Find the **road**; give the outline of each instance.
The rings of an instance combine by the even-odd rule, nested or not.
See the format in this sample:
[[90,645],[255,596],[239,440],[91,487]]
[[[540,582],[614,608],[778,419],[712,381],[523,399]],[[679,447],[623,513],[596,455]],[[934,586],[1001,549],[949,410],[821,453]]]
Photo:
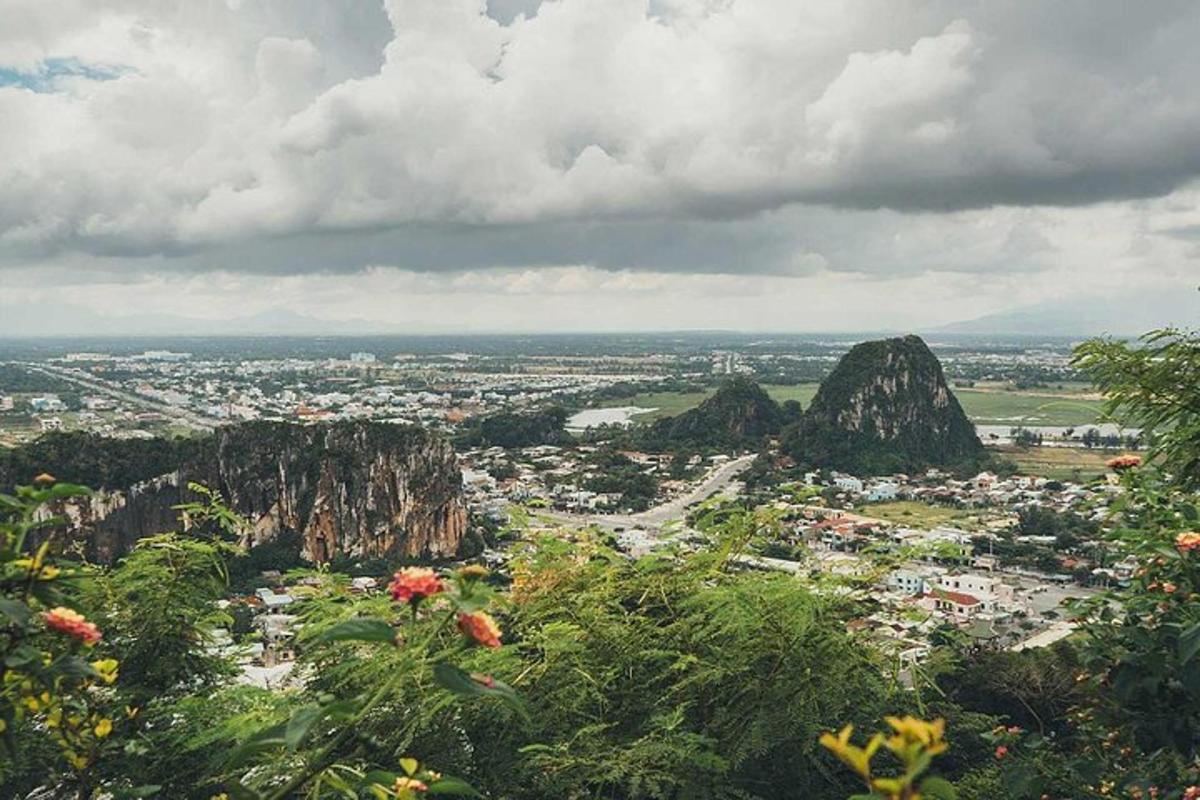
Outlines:
[[749,455],[734,459],[719,467],[713,469],[688,492],[645,511],[633,514],[576,514],[550,510],[538,512],[538,516],[563,524],[578,526],[596,525],[611,530],[619,528],[636,528],[648,530],[658,530],[666,522],[684,517],[689,506],[705,499],[714,493],[724,490],[753,462],[755,456]]
[[96,393],[101,394],[182,420],[195,427],[205,430],[212,430],[218,425],[218,421],[189,410],[181,408],[134,393],[119,389],[97,379],[80,375],[77,371],[55,366],[28,364],[22,364],[22,367],[70,382]]

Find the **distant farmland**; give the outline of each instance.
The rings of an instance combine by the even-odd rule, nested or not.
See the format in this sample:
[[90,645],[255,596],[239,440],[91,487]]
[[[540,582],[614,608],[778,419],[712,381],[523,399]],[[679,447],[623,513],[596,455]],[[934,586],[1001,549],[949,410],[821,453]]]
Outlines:
[[[1018,391],[999,389],[954,389],[955,393],[969,418],[978,425],[1081,426],[1098,422],[1102,412],[1102,402],[1080,388],[1071,391]],[[656,409],[634,418],[640,421],[649,421],[666,416],[672,416],[694,407],[704,400],[712,392],[694,392],[680,393],[658,392],[641,394],[605,403],[610,406],[634,406]],[[816,393],[817,384],[764,385],[769,394],[778,401],[797,400],[806,408]]]

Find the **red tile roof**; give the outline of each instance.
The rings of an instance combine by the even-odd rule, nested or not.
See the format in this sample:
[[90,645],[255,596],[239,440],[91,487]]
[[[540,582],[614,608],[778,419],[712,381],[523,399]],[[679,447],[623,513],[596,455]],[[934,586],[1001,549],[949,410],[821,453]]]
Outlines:
[[932,594],[939,599],[946,599],[963,606],[972,606],[980,603],[981,601],[972,595],[960,592],[945,590],[935,590]]

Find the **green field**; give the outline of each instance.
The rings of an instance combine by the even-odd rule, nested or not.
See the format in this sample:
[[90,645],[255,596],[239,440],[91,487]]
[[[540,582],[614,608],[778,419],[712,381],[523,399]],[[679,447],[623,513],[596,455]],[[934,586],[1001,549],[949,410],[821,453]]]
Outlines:
[[856,513],[902,525],[926,529],[946,525],[970,528],[978,519],[978,513],[944,506],[937,506],[915,501],[893,501],[863,505],[856,509]]
[[955,393],[969,418],[978,424],[1076,426],[1098,422],[1102,412],[1102,401],[1083,397],[1076,398],[1064,395],[1009,391],[985,391],[969,389],[957,389]]
[[1045,477],[1054,480],[1089,480],[1107,472],[1105,462],[1121,451],[1113,451],[1097,449],[1057,447],[1038,447],[1022,448],[1011,444],[994,448],[1001,456],[1017,463],[1020,473]]
[[[1046,392],[1016,391],[997,389],[956,389],[955,393],[969,418],[977,424],[1078,426],[1096,422],[1101,414],[1102,402],[1081,391]],[[635,417],[640,421],[651,421],[662,417],[676,415],[697,405],[712,392],[675,393],[661,392],[640,394],[632,397],[608,402],[607,406],[637,406],[656,410]],[[817,384],[763,385],[776,401],[798,400],[806,408],[816,393]]]

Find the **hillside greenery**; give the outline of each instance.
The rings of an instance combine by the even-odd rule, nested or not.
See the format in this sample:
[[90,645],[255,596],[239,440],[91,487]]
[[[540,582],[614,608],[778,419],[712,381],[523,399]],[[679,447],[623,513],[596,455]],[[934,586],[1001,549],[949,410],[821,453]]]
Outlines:
[[672,417],[663,418],[636,430],[635,443],[645,449],[670,452],[685,448],[719,450],[757,448],[766,437],[777,435],[787,419],[784,409],[769,396],[765,390],[751,379],[739,376],[727,380],[712,394],[695,407]]
[[519,448],[543,445],[559,445],[571,443],[572,439],[564,427],[569,412],[558,405],[534,410],[517,412],[503,412],[484,417],[466,428],[457,438],[457,443],[466,447],[488,447]]

